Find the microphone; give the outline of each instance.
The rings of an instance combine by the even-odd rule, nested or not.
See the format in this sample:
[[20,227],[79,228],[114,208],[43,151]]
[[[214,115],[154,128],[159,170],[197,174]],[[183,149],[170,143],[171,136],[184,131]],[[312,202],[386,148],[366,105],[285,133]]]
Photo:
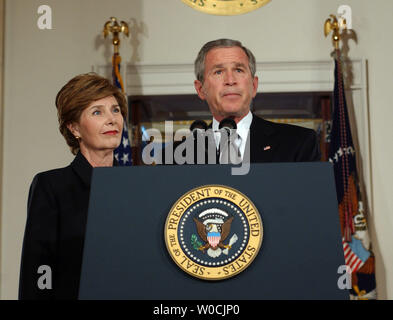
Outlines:
[[220,143],[220,147],[229,143],[233,143],[237,136],[236,132],[237,130],[237,125],[235,121],[232,118],[228,117],[229,118],[224,118],[219,124],[219,131],[221,132]]
[[205,121],[201,120],[196,120],[191,124],[190,128],[190,132],[191,131],[195,139],[198,132],[199,131],[205,132],[207,130],[208,126]]
[[236,130],[237,129],[237,125],[235,121],[231,118],[228,117],[228,118],[223,119],[219,124],[219,130],[224,129],[229,132],[232,130]]
[[191,133],[192,132],[196,129],[201,129],[206,130],[208,126],[207,125],[205,121],[201,120],[196,120],[191,124],[190,129]]
[[221,134],[219,146],[219,151],[217,154],[218,160],[220,164],[227,164],[231,163],[236,165],[240,164],[242,160],[239,148],[239,145],[235,143],[239,136],[236,132],[237,130],[237,124],[233,119],[228,117],[222,120],[219,124],[219,130]]

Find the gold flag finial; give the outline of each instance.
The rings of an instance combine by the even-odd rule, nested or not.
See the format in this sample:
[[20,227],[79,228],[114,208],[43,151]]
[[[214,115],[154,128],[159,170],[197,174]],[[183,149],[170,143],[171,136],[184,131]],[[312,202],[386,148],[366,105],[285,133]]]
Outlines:
[[127,23],[121,20],[120,25],[115,17],[111,17],[109,21],[106,22],[104,26],[103,33],[104,38],[105,38],[111,33],[113,33],[113,40],[112,42],[114,46],[114,52],[118,54],[120,43],[119,33],[124,33],[124,35],[128,37],[129,33],[129,28]]
[[340,33],[340,29],[346,29],[346,23],[345,19],[339,21],[336,16],[331,14],[329,18],[325,21],[324,26],[324,31],[325,37],[328,36],[331,31],[333,31],[332,39],[333,45],[336,50],[339,49],[339,42],[341,38]]

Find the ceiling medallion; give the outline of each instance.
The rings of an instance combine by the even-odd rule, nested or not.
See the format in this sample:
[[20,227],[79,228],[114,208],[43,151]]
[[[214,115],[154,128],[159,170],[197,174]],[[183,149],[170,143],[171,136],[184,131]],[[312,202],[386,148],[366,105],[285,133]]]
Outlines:
[[237,15],[246,13],[257,9],[271,1],[269,0],[183,0],[181,1],[196,10],[206,13],[216,15]]

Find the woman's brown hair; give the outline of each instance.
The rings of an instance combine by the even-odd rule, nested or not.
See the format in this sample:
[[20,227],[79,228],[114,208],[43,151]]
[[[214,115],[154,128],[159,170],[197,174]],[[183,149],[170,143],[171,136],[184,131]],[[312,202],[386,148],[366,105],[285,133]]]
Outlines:
[[128,111],[127,104],[124,94],[107,79],[100,76],[94,73],[89,73],[76,76],[69,81],[58,93],[56,97],[56,103],[59,125],[59,130],[64,137],[71,150],[74,155],[79,151],[79,142],[66,126],[69,124],[75,122],[79,122],[82,112],[94,101],[110,96],[114,96],[120,107],[123,118],[127,120],[127,115]]

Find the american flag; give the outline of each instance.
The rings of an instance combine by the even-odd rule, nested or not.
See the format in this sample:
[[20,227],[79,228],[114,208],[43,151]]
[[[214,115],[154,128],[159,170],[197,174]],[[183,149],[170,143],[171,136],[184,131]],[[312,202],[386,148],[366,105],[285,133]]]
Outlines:
[[346,241],[351,241],[351,235],[355,232],[354,228],[353,217],[356,213],[358,199],[357,201],[358,194],[356,185],[354,185],[356,177],[356,169],[355,154],[351,132],[344,90],[343,79],[341,68],[341,62],[338,57],[335,61],[334,105],[331,135],[330,139],[331,141],[329,152],[329,159],[334,165],[335,180],[341,220],[342,233]]
[[352,274],[352,287],[351,294],[356,297],[360,297],[375,291],[376,286],[375,279],[375,273],[374,258],[369,248],[362,239],[365,229],[360,229],[356,225],[354,217],[362,215],[361,209],[363,206],[361,196],[356,166],[355,149],[352,138],[344,89],[344,84],[340,56],[340,50],[336,49],[335,66],[334,101],[334,106],[332,118],[332,126],[330,136],[329,161],[333,163],[340,220],[345,262],[347,266],[351,268]]
[[[128,132],[127,122],[125,118],[123,128],[121,142],[118,148],[114,150],[114,155],[120,166],[131,166],[132,164],[131,151],[131,147]],[[112,72],[113,82],[124,94],[124,87],[120,73],[120,68],[121,58],[118,53],[114,53],[112,60],[112,67],[113,65]]]
[[348,243],[343,237],[342,242],[344,250],[344,254],[346,265],[350,267],[353,274],[355,272],[363,266],[365,262],[370,256],[370,252],[364,249],[362,245],[360,240],[353,238],[351,242]]

